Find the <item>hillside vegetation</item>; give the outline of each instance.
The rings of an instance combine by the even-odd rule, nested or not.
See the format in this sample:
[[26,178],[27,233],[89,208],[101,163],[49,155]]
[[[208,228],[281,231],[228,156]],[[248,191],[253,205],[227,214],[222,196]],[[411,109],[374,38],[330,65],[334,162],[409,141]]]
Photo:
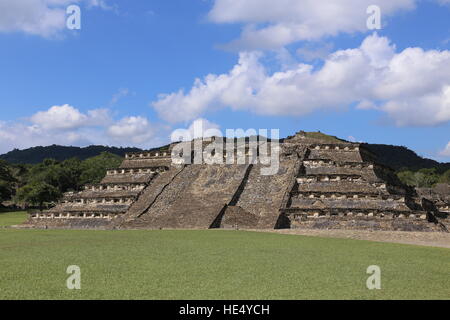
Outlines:
[[434,160],[421,157],[411,150],[403,146],[399,146],[380,144],[368,144],[366,143],[362,145],[376,155],[379,162],[394,169],[394,170],[407,169],[414,171],[426,168],[436,168],[441,173],[450,169],[450,163],[441,163]]
[[363,144],[366,148],[377,156],[377,161],[380,163],[392,168],[396,171],[397,175],[402,182],[407,185],[422,188],[429,188],[434,186],[439,183],[450,183],[450,163],[441,163],[434,160],[421,157],[411,150],[403,146],[398,146],[379,144]]
[[10,164],[4,161],[0,160],[0,204],[12,206],[13,205],[24,207],[37,207],[42,208],[47,204],[54,202],[61,198],[64,192],[81,190],[80,189],[84,184],[99,183],[105,175],[108,168],[118,167],[122,161],[121,157],[117,155],[109,153],[102,153],[99,155],[85,160],[81,160],[77,158],[72,158],[62,161],[58,161],[54,159],[46,159],[42,162],[34,165]]
[[45,147],[39,146],[22,150],[15,149],[5,154],[0,155],[0,159],[4,160],[12,164],[37,164],[42,162],[46,159],[53,159],[59,161],[63,161],[72,158],[77,158],[80,160],[84,160],[99,155],[104,152],[124,157],[125,153],[132,152],[138,152],[143,150],[136,148],[122,148],[102,146],[97,146],[95,145],[82,148],[80,147],[52,145],[50,145]]

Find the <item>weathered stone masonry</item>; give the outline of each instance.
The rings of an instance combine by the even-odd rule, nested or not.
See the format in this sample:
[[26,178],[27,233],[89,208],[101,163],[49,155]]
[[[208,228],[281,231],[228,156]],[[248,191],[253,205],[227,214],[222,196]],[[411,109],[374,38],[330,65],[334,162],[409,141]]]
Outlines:
[[[308,138],[303,132],[280,141],[280,165],[277,175],[266,176],[260,175],[261,164],[211,165],[206,164],[190,165],[174,164],[169,153],[146,153],[127,154],[119,168],[109,169],[100,184],[86,186],[82,192],[67,193],[59,204],[45,212],[32,214],[27,222],[29,226],[59,228],[255,228],[343,228],[397,230],[445,231],[448,219],[449,197],[436,196],[425,190],[419,192],[403,185],[389,168],[377,164],[375,156],[358,144],[339,140],[328,141]],[[252,156],[247,149],[247,156]]]

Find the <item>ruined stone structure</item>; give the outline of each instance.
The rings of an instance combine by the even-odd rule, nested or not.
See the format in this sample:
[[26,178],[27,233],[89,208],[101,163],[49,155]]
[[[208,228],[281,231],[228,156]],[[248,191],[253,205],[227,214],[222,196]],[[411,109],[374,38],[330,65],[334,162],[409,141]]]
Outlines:
[[[376,163],[376,157],[358,144],[335,139],[317,137],[313,138],[302,132],[280,141],[279,168],[276,175],[262,175],[261,170],[265,165],[248,161],[244,164],[193,164],[173,163],[170,152],[127,154],[119,168],[109,170],[100,184],[87,186],[80,192],[66,194],[63,200],[53,208],[45,212],[32,214],[26,224],[37,227],[64,228],[146,228],[150,229],[171,228],[244,228],[259,229],[282,228],[343,228],[396,230],[446,231],[449,197],[438,200],[423,195],[403,185],[390,169]],[[245,152],[250,159],[254,155],[248,147]],[[223,158],[231,156],[224,153]]]
[[417,194],[418,192],[419,197],[424,198],[432,202],[435,206],[437,210],[443,214],[450,214],[450,184],[438,184],[435,188],[423,188],[417,189]]

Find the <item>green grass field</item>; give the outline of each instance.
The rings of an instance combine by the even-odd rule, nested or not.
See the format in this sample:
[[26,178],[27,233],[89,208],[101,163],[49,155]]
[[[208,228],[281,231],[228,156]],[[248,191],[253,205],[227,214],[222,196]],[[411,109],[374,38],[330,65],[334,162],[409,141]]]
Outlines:
[[6,212],[4,213],[0,212],[0,228],[3,227],[19,224],[23,223],[26,220],[27,216],[26,212]]
[[[450,299],[450,249],[414,246],[341,239],[331,239],[252,232],[215,230],[195,231],[86,231],[64,230],[20,230],[0,228],[0,299]],[[382,290],[367,290],[366,285],[366,270],[369,265],[381,266]],[[66,268],[70,265],[78,265],[81,269],[81,290],[67,290],[66,285]],[[19,223],[23,218],[23,214],[0,215],[0,224]]]

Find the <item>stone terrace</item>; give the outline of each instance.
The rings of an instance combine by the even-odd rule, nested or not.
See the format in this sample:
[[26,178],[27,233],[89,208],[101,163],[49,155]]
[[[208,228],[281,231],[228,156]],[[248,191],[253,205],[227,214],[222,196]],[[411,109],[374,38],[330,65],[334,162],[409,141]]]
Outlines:
[[[26,224],[37,227],[72,228],[240,228],[295,228],[392,230],[445,231],[448,224],[449,197],[433,194],[426,190],[418,192],[402,184],[390,168],[377,164],[376,157],[361,145],[318,134],[312,136],[301,132],[280,141],[280,160],[278,174],[270,176],[261,175],[262,164],[251,163],[235,165],[186,164],[172,161],[171,154],[174,143],[168,152],[147,152],[127,154],[120,167],[109,169],[100,184],[88,185],[80,192],[66,194],[61,202],[46,212],[32,214]],[[254,155],[251,149],[245,148],[247,160]],[[223,154],[224,160],[231,155]],[[204,148],[209,144],[202,143]]]

